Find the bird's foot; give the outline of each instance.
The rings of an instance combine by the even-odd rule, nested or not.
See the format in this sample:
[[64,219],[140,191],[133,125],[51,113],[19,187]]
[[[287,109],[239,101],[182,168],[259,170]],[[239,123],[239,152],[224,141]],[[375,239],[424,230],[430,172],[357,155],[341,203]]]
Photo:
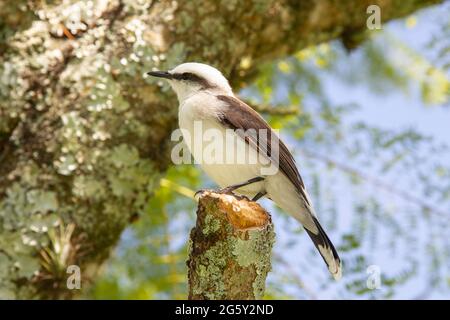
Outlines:
[[246,181],[242,183],[236,184],[220,189],[216,191],[217,193],[226,194],[230,194],[234,195],[233,191],[234,191],[242,187],[258,182],[262,181],[266,178],[262,177],[258,176],[258,177],[253,178]]
[[210,189],[199,189],[199,190],[195,192],[194,197],[196,199],[200,198],[201,197],[203,193],[208,192],[214,192],[214,190]]
[[236,189],[232,187],[224,187],[226,188],[216,189],[199,189],[199,190],[195,192],[194,197],[196,199],[200,198],[204,193],[209,192],[219,194],[225,194],[234,195],[233,191]]
[[[253,178],[246,181],[245,182],[233,185],[223,188],[215,190],[207,189],[201,189],[197,191],[194,195],[195,199],[198,199],[203,193],[208,192],[212,192],[220,194],[227,194],[235,196],[237,196],[232,192],[242,187],[252,184],[256,182],[263,181],[265,177],[261,177],[259,176],[254,178]],[[266,194],[265,192],[263,193],[259,193],[255,196],[254,201],[258,200],[258,199]]]
[[203,189],[197,190],[194,194],[194,199],[198,200],[197,201],[201,198],[204,193],[208,192],[220,194],[227,194],[231,195],[236,196],[233,192],[234,189],[227,187],[228,188],[216,189]]
[[215,190],[216,193],[221,194],[229,194],[233,195],[233,192],[236,188],[232,186],[231,187],[227,187]]

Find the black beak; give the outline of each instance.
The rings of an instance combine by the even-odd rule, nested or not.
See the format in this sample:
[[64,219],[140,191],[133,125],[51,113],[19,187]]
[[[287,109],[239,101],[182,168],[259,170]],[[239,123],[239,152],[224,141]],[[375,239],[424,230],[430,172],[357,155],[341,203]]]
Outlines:
[[147,76],[148,75],[156,77],[168,79],[172,79],[172,74],[166,71],[150,71],[152,72],[147,72]]

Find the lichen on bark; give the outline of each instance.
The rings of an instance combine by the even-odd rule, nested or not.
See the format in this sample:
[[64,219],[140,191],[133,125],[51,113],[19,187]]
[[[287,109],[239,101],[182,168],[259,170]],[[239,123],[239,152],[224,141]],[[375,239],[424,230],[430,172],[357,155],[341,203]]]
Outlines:
[[214,193],[208,191],[201,194],[198,207],[196,227],[191,230],[189,259],[187,263],[188,267],[189,299],[206,299],[210,300],[223,299],[261,299],[264,294],[265,282],[267,275],[271,268],[271,250],[273,246],[275,235],[270,216],[262,207],[244,197]]
[[109,255],[133,215],[143,213],[162,174],[170,163],[170,134],[176,126],[177,116],[176,99],[167,86],[142,75],[153,68],[165,70],[187,60],[207,63],[219,68],[237,89],[254,76],[262,63],[294,52],[306,46],[341,37],[345,32],[364,28],[367,4],[379,4],[384,21],[405,15],[425,6],[441,2],[437,0],[383,0],[348,2],[332,0],[278,1],[273,0],[235,1],[132,1],[126,0],[58,1],[0,0],[0,298],[60,297],[69,298],[78,291],[62,293],[45,291],[50,287],[45,281],[60,281],[57,286],[63,288],[65,279],[44,277],[40,251],[51,248],[49,234],[61,227],[75,225],[71,244],[77,252],[69,262],[81,266],[83,279],[94,279],[96,272]]

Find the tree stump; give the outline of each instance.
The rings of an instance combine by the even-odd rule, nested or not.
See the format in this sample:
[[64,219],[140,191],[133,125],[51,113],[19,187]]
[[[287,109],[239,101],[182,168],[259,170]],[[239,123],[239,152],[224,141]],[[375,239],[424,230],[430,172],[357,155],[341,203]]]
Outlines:
[[271,252],[275,237],[274,230],[270,215],[258,204],[245,197],[226,194],[219,194],[212,191],[205,191],[200,196],[198,205],[196,226],[192,230],[190,234],[188,269],[189,299],[195,300],[238,299],[261,299],[264,294],[266,277],[271,268]]

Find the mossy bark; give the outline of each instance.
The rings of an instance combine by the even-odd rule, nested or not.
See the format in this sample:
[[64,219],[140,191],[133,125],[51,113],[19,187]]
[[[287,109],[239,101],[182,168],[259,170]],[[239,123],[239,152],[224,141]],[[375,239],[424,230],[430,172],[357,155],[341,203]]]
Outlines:
[[[374,4],[380,5],[383,21],[403,16],[441,0],[393,0],[347,1],[326,0],[284,1],[275,0],[235,1],[118,1],[56,1],[0,0],[0,298],[69,298],[79,291],[67,291],[64,269],[73,263],[81,267],[83,288],[87,287],[86,279],[92,279],[133,217],[145,211],[154,188],[170,162],[170,135],[177,122],[177,101],[166,85],[161,87],[158,82],[142,75],[152,69],[168,69],[186,60],[203,62],[219,67],[237,90],[257,74],[259,66],[272,59],[293,53],[306,46],[350,35],[365,28],[367,5]],[[71,226],[75,228],[66,244],[70,253],[63,256],[52,247],[52,235]],[[57,273],[42,258],[42,252],[53,252]]]
[[244,197],[222,194],[207,191],[201,194],[198,205],[196,226],[191,230],[189,259],[187,263],[188,267],[189,299],[199,300],[213,300],[224,299],[228,300],[243,299],[251,300],[263,298],[266,278],[271,268],[271,252],[275,237],[273,226],[270,215],[258,204]]

